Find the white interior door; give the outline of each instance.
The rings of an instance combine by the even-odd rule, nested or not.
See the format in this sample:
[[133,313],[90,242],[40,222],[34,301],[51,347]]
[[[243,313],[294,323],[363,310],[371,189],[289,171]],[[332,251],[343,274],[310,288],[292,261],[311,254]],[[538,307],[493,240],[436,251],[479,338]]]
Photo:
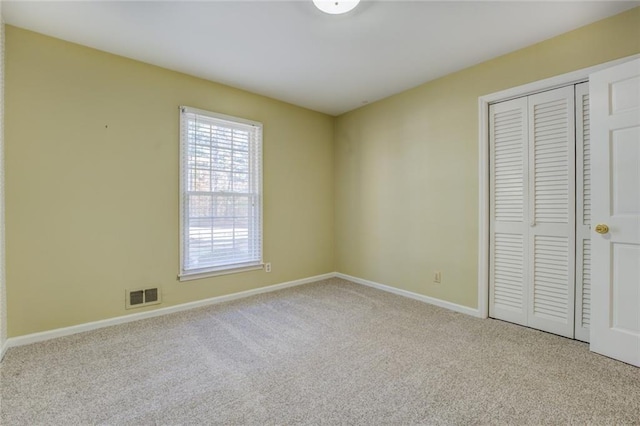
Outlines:
[[592,253],[591,350],[640,367],[640,60],[635,60],[590,75],[591,116],[591,145],[592,223],[597,224],[598,232],[592,234]]

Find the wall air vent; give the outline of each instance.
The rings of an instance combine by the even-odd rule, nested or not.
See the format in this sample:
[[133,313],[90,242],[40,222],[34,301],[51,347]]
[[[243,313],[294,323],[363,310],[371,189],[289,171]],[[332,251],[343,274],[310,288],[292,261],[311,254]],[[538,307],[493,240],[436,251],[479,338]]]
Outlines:
[[144,303],[144,292],[141,290],[136,290],[138,291],[133,291],[129,292],[129,304],[130,306],[139,305]]
[[158,288],[145,288],[141,289],[125,289],[125,308],[128,309],[141,307],[161,303],[160,292]]
[[144,299],[145,303],[157,302],[158,300],[158,290],[157,288],[153,288],[151,289],[146,289],[144,292]]

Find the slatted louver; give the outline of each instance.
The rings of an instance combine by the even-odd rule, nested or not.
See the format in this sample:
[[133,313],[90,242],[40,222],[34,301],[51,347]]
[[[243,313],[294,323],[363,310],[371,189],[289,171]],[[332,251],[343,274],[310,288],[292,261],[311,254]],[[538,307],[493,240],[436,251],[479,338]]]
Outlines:
[[587,92],[580,99],[582,106],[582,129],[578,128],[578,132],[582,130],[582,159],[583,163],[582,178],[582,189],[581,193],[583,198],[583,207],[582,212],[583,224],[590,227],[591,217],[591,180],[590,176],[591,170],[591,165],[590,132],[589,109],[589,96]]
[[590,239],[585,239],[583,242],[583,254],[582,277],[582,293],[581,298],[582,302],[581,317],[581,326],[588,329],[590,324],[591,302],[591,243]]
[[582,83],[575,86],[575,98],[576,112],[575,116],[576,138],[576,192],[577,196],[576,209],[576,217],[580,219],[576,225],[576,293],[575,316],[575,338],[587,342],[591,339],[589,327],[590,323],[591,285],[591,243],[590,239],[591,205],[591,157],[589,103],[588,83]]
[[533,115],[534,151],[533,161],[534,179],[534,219],[536,223],[567,223],[569,219],[569,180],[574,178],[568,174],[567,160],[570,140],[568,132],[569,118],[566,99],[556,99],[551,101],[534,105]]
[[522,109],[512,109],[502,112],[497,112],[494,117],[494,156],[493,154],[495,173],[494,194],[495,220],[499,221],[522,222],[524,218],[523,202],[524,184],[524,151],[526,147],[523,143],[523,129],[525,117]]
[[495,234],[494,239],[494,274],[493,278],[494,292],[494,302],[496,307],[509,310],[515,310],[519,312],[523,310],[523,286],[525,277],[523,273],[524,247],[522,235],[499,234]]
[[526,290],[527,275],[526,266],[527,229],[526,218],[528,205],[527,168],[527,106],[526,99],[517,99],[490,106],[491,174],[491,190],[492,196],[491,225],[490,314],[494,317],[521,324],[526,324],[527,295]]
[[567,323],[568,300],[569,286],[573,284],[569,282],[569,245],[566,237],[536,236],[534,242],[534,283],[533,311],[535,315],[545,317],[555,321]]

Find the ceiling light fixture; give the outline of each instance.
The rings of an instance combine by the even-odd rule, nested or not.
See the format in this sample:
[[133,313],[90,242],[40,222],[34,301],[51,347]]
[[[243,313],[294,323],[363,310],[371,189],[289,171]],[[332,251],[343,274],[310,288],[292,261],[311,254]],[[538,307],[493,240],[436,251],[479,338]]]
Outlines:
[[360,0],[313,0],[314,5],[320,10],[326,13],[331,14],[343,14],[348,12],[352,10],[359,4]]

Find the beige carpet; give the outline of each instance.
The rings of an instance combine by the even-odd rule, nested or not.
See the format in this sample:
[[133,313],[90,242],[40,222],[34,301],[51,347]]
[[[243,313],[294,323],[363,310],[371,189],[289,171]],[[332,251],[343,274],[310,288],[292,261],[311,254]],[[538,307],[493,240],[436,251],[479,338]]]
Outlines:
[[329,280],[164,317],[132,323],[9,350],[1,367],[1,425],[143,424],[148,425],[207,424],[466,424],[640,424],[640,369],[589,352],[586,344],[498,321],[477,319],[338,279]]

